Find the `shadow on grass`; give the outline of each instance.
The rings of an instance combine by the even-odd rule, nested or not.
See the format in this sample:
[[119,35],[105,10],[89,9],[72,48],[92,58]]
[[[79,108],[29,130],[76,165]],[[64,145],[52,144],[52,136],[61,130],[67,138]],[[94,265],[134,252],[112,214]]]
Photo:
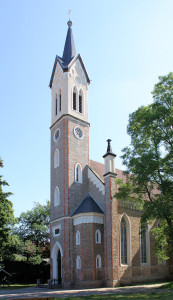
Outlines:
[[170,283],[166,283],[161,286],[160,289],[173,289],[173,282],[168,282]]
[[15,284],[13,285],[2,285],[0,286],[0,290],[9,290],[20,289],[32,287],[36,287],[36,285],[32,284],[22,284],[24,285],[20,284]]
[[[168,292],[164,293],[160,292],[156,293],[148,293],[144,294],[140,293],[135,294],[135,293],[128,294],[112,295],[96,295],[86,296],[68,297],[64,299],[69,300],[99,300],[101,299],[106,300],[112,300],[116,299],[125,300],[133,299],[137,300],[148,299],[155,299],[172,300],[173,298],[173,294]],[[58,300],[60,298],[54,298]]]

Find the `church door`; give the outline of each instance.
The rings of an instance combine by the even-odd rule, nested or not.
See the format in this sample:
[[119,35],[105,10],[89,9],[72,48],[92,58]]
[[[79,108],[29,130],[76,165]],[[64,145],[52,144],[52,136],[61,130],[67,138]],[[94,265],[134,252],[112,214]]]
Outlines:
[[58,251],[57,261],[58,273],[58,284],[61,284],[61,279],[62,281],[61,276],[61,253],[59,249]]

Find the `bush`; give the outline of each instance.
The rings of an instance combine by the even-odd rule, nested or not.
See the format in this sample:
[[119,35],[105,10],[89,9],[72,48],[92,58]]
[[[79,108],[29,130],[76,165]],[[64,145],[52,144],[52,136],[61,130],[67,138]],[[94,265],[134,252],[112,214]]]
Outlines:
[[[36,284],[37,279],[41,279],[41,283],[47,283],[47,281],[50,277],[50,264],[49,264],[45,262],[41,262],[41,264],[36,264],[34,265],[30,263],[22,261],[5,261],[4,263],[5,267],[5,270],[13,276],[7,279],[9,284],[10,283],[32,283]],[[1,285],[4,279],[2,277],[1,280]]]

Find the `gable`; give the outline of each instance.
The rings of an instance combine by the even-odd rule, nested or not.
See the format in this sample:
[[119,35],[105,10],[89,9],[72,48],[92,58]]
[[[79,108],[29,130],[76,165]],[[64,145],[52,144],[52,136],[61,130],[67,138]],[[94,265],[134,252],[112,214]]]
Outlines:
[[63,72],[69,72],[69,71],[72,66],[76,61],[78,59],[80,63],[84,73],[86,77],[87,83],[90,84],[90,80],[87,72],[81,57],[79,53],[78,55],[73,58],[72,59],[67,66],[66,62],[61,58],[62,57],[56,56],[52,72],[50,81],[49,86],[51,88],[52,88],[52,84],[54,79],[55,72],[57,64],[58,62],[61,68],[62,68]]

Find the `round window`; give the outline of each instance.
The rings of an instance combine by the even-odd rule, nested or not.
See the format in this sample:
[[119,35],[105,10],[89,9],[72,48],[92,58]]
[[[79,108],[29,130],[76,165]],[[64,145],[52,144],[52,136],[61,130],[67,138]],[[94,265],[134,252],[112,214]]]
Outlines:
[[54,140],[57,141],[60,135],[60,129],[57,129],[55,132],[54,136]]
[[76,138],[81,139],[83,138],[83,132],[77,125],[74,129],[74,133],[76,137]]
[[75,76],[75,78],[74,79],[77,85],[81,85],[81,80],[79,76]]

